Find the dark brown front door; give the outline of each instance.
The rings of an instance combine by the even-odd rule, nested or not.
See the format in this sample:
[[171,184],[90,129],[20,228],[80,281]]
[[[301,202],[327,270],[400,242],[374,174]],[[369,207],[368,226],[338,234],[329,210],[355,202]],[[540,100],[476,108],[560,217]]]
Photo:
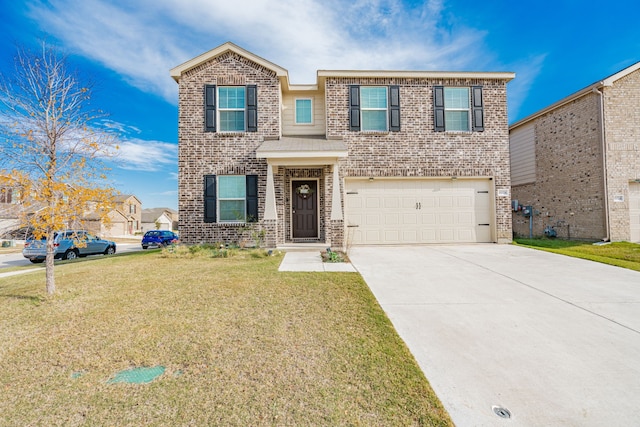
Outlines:
[[293,238],[318,238],[318,220],[317,197],[317,181],[292,181],[292,210],[293,232]]

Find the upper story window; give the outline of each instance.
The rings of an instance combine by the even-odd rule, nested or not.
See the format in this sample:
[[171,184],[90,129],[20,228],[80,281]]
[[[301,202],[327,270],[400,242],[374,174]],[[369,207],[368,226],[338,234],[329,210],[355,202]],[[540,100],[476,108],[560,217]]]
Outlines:
[[227,86],[205,85],[205,132],[257,132],[257,85],[237,86]]
[[387,86],[383,87],[360,87],[361,116],[361,130],[366,131],[388,131],[387,116]]
[[6,204],[12,203],[12,188],[3,187],[1,188],[0,189],[0,203],[8,203]]
[[295,124],[313,124],[312,107],[312,101],[309,97],[304,99],[295,99]]
[[464,132],[484,130],[483,102],[482,95],[482,87],[478,86],[470,87],[452,87],[434,86],[434,121],[435,131],[460,131]]
[[400,131],[400,111],[399,86],[358,86],[354,85],[349,87],[350,130],[355,131]]
[[470,101],[469,88],[465,87],[444,87],[444,94],[445,116],[445,129],[451,131],[469,131]]
[[245,86],[221,87],[218,88],[218,106],[219,132],[245,132]]

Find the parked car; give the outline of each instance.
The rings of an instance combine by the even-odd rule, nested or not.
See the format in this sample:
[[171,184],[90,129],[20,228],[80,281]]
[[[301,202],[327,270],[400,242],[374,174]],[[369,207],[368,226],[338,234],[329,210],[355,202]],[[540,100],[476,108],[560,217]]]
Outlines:
[[143,237],[141,243],[143,249],[146,249],[150,247],[162,247],[167,245],[174,244],[178,242],[178,235],[172,231],[164,230],[152,230],[146,232]]
[[[83,230],[67,230],[54,233],[54,258],[59,259],[73,259],[89,255],[100,254],[110,255],[116,253],[116,243],[112,241],[102,239]],[[40,263],[44,261],[46,257],[46,239],[39,239],[30,238],[25,241],[23,252],[23,256],[34,263]]]

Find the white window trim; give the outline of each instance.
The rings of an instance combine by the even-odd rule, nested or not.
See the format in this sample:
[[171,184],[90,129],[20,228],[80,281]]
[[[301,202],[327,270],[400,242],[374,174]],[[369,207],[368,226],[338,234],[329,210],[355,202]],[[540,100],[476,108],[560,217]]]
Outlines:
[[[467,86],[445,86],[443,91],[444,101],[445,127],[445,132],[458,133],[467,133],[472,131],[472,126],[471,119],[472,121],[471,112],[471,106],[472,102],[471,97],[471,88]],[[469,108],[453,108],[447,107],[446,96],[446,89],[461,88],[467,89],[468,99]],[[467,130],[454,129],[447,129],[447,125],[446,114],[449,111],[467,111]]]
[[[313,98],[307,97],[303,98],[295,98],[294,101],[294,124],[298,126],[310,126],[314,124],[314,113]],[[303,101],[306,100],[310,101],[311,119],[311,121],[307,123],[299,123],[297,120],[297,101],[300,101],[299,100]]]
[[[370,86],[360,86],[360,128],[362,132],[368,133],[372,133],[389,132],[389,86]],[[383,108],[365,108],[362,104],[362,88],[376,88],[381,87],[386,89],[386,99],[387,107]],[[385,111],[385,129],[364,129],[364,124],[363,115],[365,111]]]
[[[246,223],[247,218],[246,209],[247,211],[246,204],[246,175],[222,175],[218,175],[216,182],[216,213],[217,223],[235,224],[239,224]],[[225,177],[236,177],[241,176],[245,179],[245,198],[224,198],[220,197],[220,178]],[[235,220],[221,220],[220,203],[222,201],[237,201],[242,199],[243,203],[243,219]]]
[[[233,134],[242,133],[246,132],[247,125],[246,121],[246,95],[246,86],[238,85],[225,85],[223,86],[216,86],[216,95],[217,103],[216,110],[217,132],[224,134]],[[236,87],[244,88],[245,92],[245,106],[241,108],[224,108],[220,107],[220,89],[225,88],[238,88]],[[224,112],[237,111],[242,111],[244,118],[244,129],[240,130],[221,130],[222,122],[220,118],[220,113],[224,111]]]

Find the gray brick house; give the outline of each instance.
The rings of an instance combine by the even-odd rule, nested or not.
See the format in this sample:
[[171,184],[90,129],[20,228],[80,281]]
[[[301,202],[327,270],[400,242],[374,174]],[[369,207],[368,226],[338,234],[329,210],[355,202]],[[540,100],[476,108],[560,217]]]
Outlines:
[[318,71],[316,83],[298,85],[289,83],[288,71],[229,42],[172,69],[171,75],[179,85],[179,227],[182,242],[236,242],[249,226],[264,231],[268,247],[315,243],[339,248],[354,244],[411,244],[445,242],[511,242],[512,233],[506,88],[514,73],[497,72],[363,71]]
[[[640,62],[591,85],[511,125],[510,134],[512,197],[521,206],[533,206],[532,231],[533,236],[541,236],[547,226],[554,226],[558,236],[565,238],[640,242],[640,125]],[[529,236],[530,220],[520,208],[513,216],[514,235]]]

